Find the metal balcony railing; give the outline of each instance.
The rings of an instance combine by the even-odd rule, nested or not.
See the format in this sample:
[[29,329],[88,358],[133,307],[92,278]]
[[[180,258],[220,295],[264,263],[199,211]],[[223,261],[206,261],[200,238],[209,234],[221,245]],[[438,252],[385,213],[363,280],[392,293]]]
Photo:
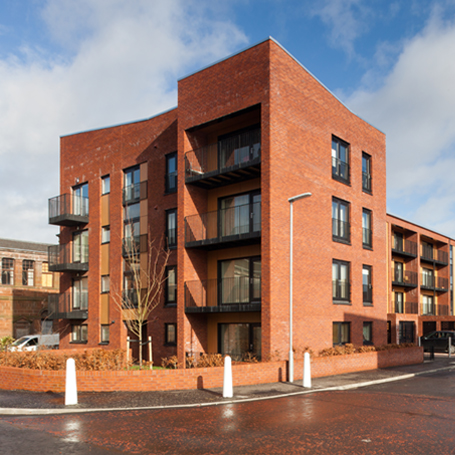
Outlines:
[[65,226],[71,226],[88,223],[89,211],[89,199],[86,197],[70,194],[65,194],[49,199],[49,224]]
[[398,239],[394,237],[392,239],[392,252],[399,254],[409,255],[410,256],[417,257],[417,243],[413,241],[405,239]]
[[226,241],[231,241],[236,238],[247,238],[260,235],[261,229],[261,202],[251,204],[247,204],[226,209],[195,215],[189,216],[185,218],[185,245],[201,243],[220,243]]
[[[58,271],[56,272],[72,271],[76,272],[81,271],[88,271],[88,245],[73,246],[72,244],[63,244],[59,245],[53,245],[48,247],[48,257],[49,271]],[[77,257],[77,261],[73,259]]]
[[48,295],[48,316],[50,320],[65,319],[88,319],[88,292],[83,292],[75,299],[71,294],[67,293],[58,295],[59,294]]
[[349,242],[350,240],[350,225],[349,223],[336,218],[332,218],[332,235],[334,240],[339,240]]
[[333,299],[336,300],[344,300],[349,301],[350,299],[350,284],[348,281],[335,279],[336,280],[332,280],[333,294]]
[[418,276],[417,272],[410,271],[401,269],[401,268],[394,267],[392,270],[392,276],[393,284],[396,285],[415,287],[417,287],[418,283]]
[[450,314],[449,307],[448,305],[443,305],[432,303],[422,303],[421,306],[421,315],[424,316],[446,316]]
[[189,281],[185,283],[185,308],[186,312],[221,312],[244,311],[259,311],[261,298],[261,277],[234,277],[221,279]]
[[337,158],[332,156],[332,176],[336,178],[344,181],[349,182],[349,171],[350,171],[348,163]]
[[394,304],[394,310],[393,312],[397,314],[418,314],[418,310],[419,306],[417,302],[418,301],[408,301],[408,300],[404,302],[397,301],[393,302]]
[[448,265],[448,253],[428,246],[426,245],[422,245],[422,250],[421,259],[424,260],[432,262],[437,262],[441,264]]
[[424,288],[428,289],[437,290],[448,291],[448,279],[443,277],[437,277],[430,275],[429,275],[422,273],[421,280],[421,287]]
[[363,228],[362,229],[362,238],[363,246],[372,247],[372,233],[371,229]]
[[245,167],[260,160],[261,150],[261,129],[258,128],[253,130],[245,131],[221,140],[215,143],[190,151],[185,154],[185,173],[186,179],[195,178],[203,178],[204,174],[215,173],[221,173],[232,170],[236,167]]
[[371,192],[371,174],[366,172],[362,172],[362,189],[367,191],[370,192]]

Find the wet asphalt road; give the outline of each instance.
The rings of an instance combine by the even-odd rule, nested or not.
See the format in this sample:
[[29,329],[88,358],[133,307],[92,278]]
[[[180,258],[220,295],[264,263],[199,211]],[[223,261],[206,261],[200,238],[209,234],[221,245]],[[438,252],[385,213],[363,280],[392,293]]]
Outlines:
[[271,400],[200,408],[110,412],[39,417],[0,417],[0,454],[5,455],[36,453],[93,454],[120,453],[151,454],[348,454],[455,454],[455,371],[420,376],[412,379],[349,391],[325,392]]

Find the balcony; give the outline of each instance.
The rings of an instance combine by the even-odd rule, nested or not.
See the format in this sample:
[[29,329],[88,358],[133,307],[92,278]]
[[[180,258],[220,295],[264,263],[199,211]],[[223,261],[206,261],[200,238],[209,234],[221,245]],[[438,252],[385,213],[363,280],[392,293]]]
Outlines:
[[49,271],[56,272],[84,272],[88,271],[88,245],[78,246],[73,252],[72,244],[64,244],[60,245],[53,245],[48,247],[48,257]]
[[71,294],[49,295],[48,298],[48,317],[50,320],[67,319],[78,319],[80,320],[88,318],[88,293],[82,293],[76,301],[72,301]]
[[404,239],[398,239],[394,237],[392,239],[392,253],[400,256],[416,258],[417,256],[417,243],[410,240]]
[[441,292],[448,292],[448,280],[447,278],[431,276],[430,275],[422,274],[421,289],[430,290]]
[[438,265],[448,266],[448,254],[447,252],[432,248],[422,244],[422,248],[421,261],[422,261]]
[[440,305],[432,303],[428,304],[422,303],[421,306],[421,315],[424,316],[445,316],[450,315],[449,306],[447,305]]
[[417,301],[408,301],[404,302],[396,301],[394,302],[393,303],[394,307],[394,311],[392,311],[392,313],[399,314],[418,314],[418,310],[419,306]]
[[245,131],[201,148],[190,151],[185,154],[185,183],[192,184],[208,189],[214,188],[254,178],[260,177],[261,163],[261,130],[258,128],[253,130]]
[[261,277],[256,277],[252,278],[248,277],[236,277],[232,278],[225,278],[221,280],[214,280],[190,281],[185,283],[185,313],[212,313],[235,312],[254,312],[261,311]]
[[405,270],[404,271],[400,268],[394,267],[396,268],[392,268],[392,285],[397,286],[416,288],[418,285],[418,276],[417,272]]
[[261,202],[257,202],[252,204],[246,204],[230,208],[202,214],[189,216],[185,218],[185,246],[188,248],[196,248],[213,249],[220,245],[224,248],[234,246],[238,246],[244,243],[250,244],[259,242],[261,237]]
[[49,224],[63,226],[74,226],[86,224],[89,222],[89,199],[83,196],[68,194],[65,194],[49,199]]

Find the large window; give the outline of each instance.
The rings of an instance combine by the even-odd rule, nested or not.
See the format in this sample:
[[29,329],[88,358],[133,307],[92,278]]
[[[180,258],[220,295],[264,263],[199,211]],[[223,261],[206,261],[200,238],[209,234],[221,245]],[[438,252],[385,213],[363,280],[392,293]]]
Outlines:
[[260,156],[261,142],[261,129],[255,126],[255,127],[244,130],[231,133],[219,137],[218,148],[219,146],[219,168],[221,169],[235,165],[244,164]]
[[78,231],[73,234],[73,262],[78,263],[88,263],[88,231],[86,230],[84,231]]
[[400,314],[404,313],[404,296],[403,292],[395,292],[395,313]]
[[250,193],[226,197],[220,200],[220,231],[221,236],[226,236],[256,232],[261,230],[261,195],[258,191]]
[[76,343],[86,343],[88,339],[88,334],[87,327],[86,323],[81,325],[72,325],[71,338],[71,342]]
[[222,355],[229,355],[234,360],[239,361],[243,360],[247,356],[252,355],[259,359],[261,358],[261,343],[262,339],[261,335],[261,325],[258,323],[223,323],[218,325],[219,351]]
[[364,264],[362,272],[363,295],[363,304],[366,305],[372,305],[373,300],[372,279],[372,267]]
[[166,269],[166,275],[167,277],[165,289],[165,305],[175,305],[177,302],[177,287],[176,283],[177,277],[177,270],[176,266],[168,266]]
[[88,188],[88,184],[87,183],[73,187],[73,215],[85,216],[85,217],[89,215],[89,209]]
[[175,323],[166,323],[165,326],[165,345],[168,346],[175,346],[177,343],[177,324]]
[[176,152],[166,155],[166,173],[165,188],[167,193],[171,193],[177,191],[177,153]]
[[177,228],[176,230],[177,222],[177,209],[166,210],[166,235],[168,247],[176,247],[177,243]]
[[332,177],[337,180],[341,181],[345,183],[349,183],[349,148],[348,144],[338,138],[332,137]]
[[349,208],[349,203],[345,201],[340,200],[336,198],[332,198],[332,235],[334,241],[349,242],[350,240]]
[[14,283],[14,259],[10,258],[3,258],[2,261],[2,284],[5,285],[13,285]]
[[34,261],[30,260],[23,260],[22,263],[22,285],[27,286],[34,286]]
[[394,261],[395,266],[394,273],[394,281],[399,283],[403,283],[404,282],[403,275],[403,264],[402,262]]
[[363,247],[366,248],[371,248],[372,246],[372,215],[371,211],[367,209],[363,209],[362,214],[362,233]]
[[433,296],[427,295],[422,295],[422,315],[435,315],[434,300]]
[[124,170],[124,186],[123,199],[124,203],[129,203],[136,200],[140,200],[140,170],[139,166],[135,166],[135,167]]
[[366,192],[371,193],[372,187],[371,163],[371,156],[365,153],[362,153],[362,190]]
[[333,322],[333,346],[339,345],[343,345],[350,342],[350,322]]
[[422,286],[431,288],[434,287],[434,273],[432,269],[424,268],[422,268]]
[[82,278],[73,280],[73,310],[84,310],[88,309],[88,281],[86,276]]
[[45,287],[53,287],[53,273],[49,272],[49,268],[48,262],[43,262],[42,265],[42,286]]
[[350,265],[348,262],[336,260],[333,260],[332,269],[333,291],[333,299],[334,303],[348,303],[350,299],[350,288],[349,284],[350,270]]
[[219,282],[220,300],[221,304],[244,304],[260,302],[261,298],[261,257],[255,257],[253,258],[246,258],[223,261],[219,263],[220,284]]
[[415,339],[415,326],[414,322],[406,321],[401,321],[399,324],[399,343],[414,343]]

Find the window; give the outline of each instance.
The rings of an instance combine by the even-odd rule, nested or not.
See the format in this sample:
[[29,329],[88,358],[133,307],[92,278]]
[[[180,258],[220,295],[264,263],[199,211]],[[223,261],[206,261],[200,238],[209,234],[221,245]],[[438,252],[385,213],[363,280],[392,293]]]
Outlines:
[[76,343],[86,343],[88,338],[87,329],[87,325],[83,324],[84,325],[72,325],[71,336],[71,342]]
[[128,169],[124,171],[124,180],[123,203],[129,203],[136,200],[140,199],[140,170],[139,166],[135,166],[135,167]]
[[363,295],[363,301],[364,305],[372,305],[372,300],[373,302],[372,295],[373,297],[372,286],[372,267],[370,266],[364,265],[363,268],[362,273]]
[[260,231],[261,229],[261,194],[258,192],[252,192],[250,193],[226,197],[220,200],[219,206],[220,210],[220,231],[221,236],[228,236]]
[[422,315],[434,315],[435,313],[434,303],[433,296],[426,295],[422,295]]
[[177,271],[176,266],[170,266],[166,268],[166,277],[167,275],[165,294],[165,305],[175,305],[177,302],[177,289],[176,282],[177,278],[176,273]]
[[131,257],[132,255],[136,255],[140,253],[140,221],[125,221],[124,230],[124,238],[123,243],[124,255],[127,257]]
[[101,181],[102,185],[102,195],[109,194],[110,192],[110,176],[104,176]]
[[253,257],[251,258],[245,258],[222,261],[219,264],[220,285],[218,286],[219,290],[219,300],[222,304],[249,304],[261,301],[261,257]]
[[403,263],[395,261],[394,264],[395,264],[394,279],[395,282],[402,283],[404,282],[403,275]]
[[13,285],[14,283],[14,259],[10,258],[3,258],[2,261],[2,284],[5,285]]
[[30,260],[23,260],[22,263],[22,285],[27,286],[34,286],[34,261]]
[[102,276],[101,277],[101,293],[108,293],[110,289],[110,276],[108,275],[104,275]]
[[261,359],[261,342],[262,336],[261,325],[258,323],[220,323],[218,326],[218,339],[219,353],[223,355],[229,355],[235,361],[241,361],[248,357],[252,355],[259,360]]
[[175,323],[166,323],[165,326],[165,345],[170,346],[175,346],[177,342],[177,324]]
[[337,180],[341,181],[345,183],[349,183],[349,148],[348,144],[337,138],[333,137],[332,140],[332,177]]
[[372,340],[373,334],[372,327],[373,323],[371,322],[363,322],[363,345],[373,345],[373,341]]
[[371,185],[371,156],[365,153],[362,153],[362,190],[365,192],[371,193],[372,186]]
[[86,217],[89,215],[89,207],[88,188],[88,184],[87,183],[73,187],[73,214]]
[[350,322],[333,322],[333,346],[339,345],[343,345],[350,342]]
[[177,153],[176,152],[166,155],[166,172],[165,189],[166,193],[171,193],[177,191]]
[[434,259],[433,250],[433,244],[426,242],[422,242],[422,256],[427,259],[433,260]]
[[363,209],[362,214],[362,223],[363,243],[363,247],[366,248],[371,248],[372,246],[372,231],[371,227],[372,225],[371,221],[372,215],[371,211],[367,209]]
[[434,287],[434,273],[432,269],[422,268],[422,286],[432,288]]
[[126,206],[124,212],[125,217],[124,215],[125,222],[129,222],[132,220],[140,217],[140,203],[134,203],[136,204],[131,204]]
[[176,232],[177,216],[177,209],[166,210],[166,235],[168,247],[175,247],[177,244]]
[[102,344],[106,344],[109,343],[109,325],[101,325],[100,341]]
[[350,268],[350,264],[347,262],[337,260],[333,260],[332,270],[333,288],[333,299],[334,303],[348,303],[350,299],[349,272]]
[[73,262],[78,263],[88,263],[88,232],[86,229],[85,231],[75,232],[73,235]]
[[350,240],[349,210],[349,203],[335,198],[332,198],[332,235],[334,241],[349,242]]
[[109,243],[110,241],[110,226],[106,226],[102,227],[102,243]]
[[403,245],[404,247],[404,238],[402,233],[398,232],[394,232],[393,235],[393,249],[397,250],[395,251],[403,252],[404,250]]
[[404,296],[402,292],[395,292],[395,313],[401,314],[404,313],[404,300],[403,296]]
[[84,277],[80,279],[73,279],[73,285],[72,289],[73,293],[73,310],[88,310],[88,281],[87,277]]
[[415,339],[415,326],[414,322],[409,322],[401,321],[399,324],[399,343],[414,343]]
[[45,287],[53,287],[53,273],[49,271],[48,266],[48,262],[43,262],[42,265],[42,286]]

